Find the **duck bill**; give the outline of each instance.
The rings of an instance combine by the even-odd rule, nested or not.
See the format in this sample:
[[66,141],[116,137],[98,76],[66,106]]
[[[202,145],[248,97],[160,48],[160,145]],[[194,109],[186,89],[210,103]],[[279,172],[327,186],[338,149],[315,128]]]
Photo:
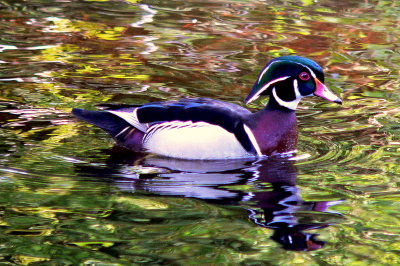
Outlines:
[[315,96],[318,96],[329,101],[334,102],[340,104],[342,104],[342,100],[337,96],[330,90],[321,82],[316,78],[315,79],[316,85],[316,89],[314,93]]

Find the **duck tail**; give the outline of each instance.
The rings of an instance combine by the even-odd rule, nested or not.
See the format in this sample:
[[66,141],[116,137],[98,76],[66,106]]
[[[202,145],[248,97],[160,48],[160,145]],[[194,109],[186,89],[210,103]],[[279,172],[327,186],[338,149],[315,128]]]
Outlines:
[[104,111],[94,111],[76,108],[72,109],[72,114],[77,118],[101,128],[110,134],[112,137],[117,138],[120,133],[124,131],[128,127],[132,127],[130,124],[121,118],[111,113]]

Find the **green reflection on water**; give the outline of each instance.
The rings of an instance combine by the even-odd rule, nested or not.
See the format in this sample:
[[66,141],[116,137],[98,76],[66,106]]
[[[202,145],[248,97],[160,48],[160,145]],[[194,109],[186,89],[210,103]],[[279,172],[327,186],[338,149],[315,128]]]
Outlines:
[[[267,4],[261,1],[140,1],[154,6],[135,6],[136,1],[35,2],[3,1],[0,44],[0,155],[0,213],[1,263],[53,265],[104,264],[114,265],[139,264],[224,264],[286,265],[307,264],[353,265],[358,264],[391,265],[400,264],[398,237],[399,231],[399,106],[399,3],[384,1],[369,2],[305,1],[275,1]],[[303,200],[346,200],[332,209],[343,214],[344,218],[304,213],[297,214],[302,220],[327,219],[337,224],[318,231],[320,238],[330,242],[323,248],[309,253],[284,251],[270,238],[272,231],[255,225],[247,219],[245,202],[230,206],[208,203],[200,200],[156,195],[139,190],[134,193],[126,192],[100,178],[107,169],[108,151],[113,143],[101,130],[72,120],[68,113],[72,107],[94,108],[94,104],[106,102],[138,104],[151,101],[203,96],[241,103],[261,68],[271,57],[295,53],[316,59],[326,70],[329,87],[342,94],[345,104],[341,108],[312,99],[304,100],[299,111],[300,138],[298,168],[298,184]],[[87,176],[77,172],[77,166],[94,166],[102,170],[97,175]],[[235,191],[254,192],[260,189],[254,184],[228,186]]]

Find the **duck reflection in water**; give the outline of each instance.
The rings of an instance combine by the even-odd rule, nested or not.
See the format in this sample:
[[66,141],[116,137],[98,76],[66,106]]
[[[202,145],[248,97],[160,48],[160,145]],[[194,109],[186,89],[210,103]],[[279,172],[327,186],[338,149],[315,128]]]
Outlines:
[[[196,161],[148,156],[140,156],[129,151],[113,149],[106,169],[96,169],[86,166],[78,168],[80,172],[111,177],[120,190],[131,192],[142,191],[164,196],[181,196],[199,199],[215,204],[228,205],[238,205],[247,209],[249,219],[257,225],[274,230],[271,239],[279,243],[285,250],[310,251],[322,248],[326,242],[316,239],[317,234],[307,232],[323,228],[333,224],[332,222],[316,221],[311,221],[310,217],[324,215],[324,220],[336,219],[340,213],[327,210],[330,206],[340,203],[340,201],[305,201],[301,198],[299,189],[296,185],[297,170],[290,159],[280,158],[271,158],[263,160],[234,160]],[[256,187],[257,192],[248,192],[230,189],[229,186],[246,185]],[[302,214],[309,214],[305,217],[301,218]]]

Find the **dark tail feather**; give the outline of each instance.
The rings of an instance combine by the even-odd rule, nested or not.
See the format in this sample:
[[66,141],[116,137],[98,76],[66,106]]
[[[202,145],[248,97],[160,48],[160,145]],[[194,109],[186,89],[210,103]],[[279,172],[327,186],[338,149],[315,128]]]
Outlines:
[[76,108],[72,110],[72,114],[79,119],[87,122],[101,128],[107,132],[116,140],[118,144],[126,148],[133,150],[138,151],[142,150],[142,140],[144,133],[137,129],[127,122],[121,118],[111,113],[104,111],[93,111]]
[[108,132],[111,136],[115,138],[119,134],[125,129],[132,126],[124,120],[115,115],[105,111],[93,111],[75,108],[72,110],[72,114],[79,119],[99,127]]

